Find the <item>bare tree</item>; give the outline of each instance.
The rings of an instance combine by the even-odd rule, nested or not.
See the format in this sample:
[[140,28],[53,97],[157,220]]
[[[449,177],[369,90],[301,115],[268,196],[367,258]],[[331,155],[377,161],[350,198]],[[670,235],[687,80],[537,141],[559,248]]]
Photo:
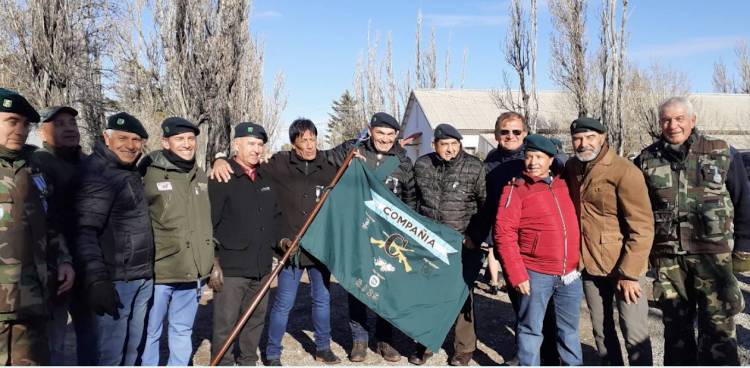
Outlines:
[[735,50],[737,58],[737,66],[739,78],[737,85],[737,89],[739,93],[750,94],[750,52],[748,48],[748,43],[746,40],[742,40],[737,43]]
[[[521,0],[512,0],[509,5],[509,11],[510,15],[504,48],[505,61],[514,70],[514,77],[517,82],[514,89],[507,73],[503,72],[504,82],[504,89],[497,91],[493,91],[493,98],[499,109],[516,111],[522,113],[532,132],[537,132],[537,121],[538,105],[532,100],[532,96],[536,96],[536,91],[534,90],[535,76],[532,77],[535,61],[531,57],[537,53],[532,49],[536,42],[531,39],[532,35],[530,29],[534,27],[536,20],[526,16]],[[536,1],[531,2],[532,7],[531,14],[536,14]]]
[[735,91],[734,82],[728,73],[726,65],[720,58],[719,61],[715,62],[714,64],[712,80],[713,84],[714,92],[723,93],[734,93]]
[[435,28],[432,26],[430,34],[430,42],[428,51],[423,57],[422,63],[424,68],[426,69],[426,73],[424,74],[425,80],[422,84],[425,88],[437,88],[438,84],[437,51],[437,43],[436,39]]
[[552,20],[552,24],[555,31],[551,37],[552,62],[551,75],[552,80],[569,93],[579,116],[586,116],[589,112],[589,106],[587,92],[588,78],[586,60],[586,51],[587,43],[585,37],[586,11],[586,5],[584,0],[550,0],[548,3]]
[[56,105],[71,105],[79,110],[79,120],[83,122],[84,139],[101,132],[105,103],[102,82],[104,72],[101,59],[107,52],[114,26],[113,18],[117,10],[114,4],[105,0],[73,0],[67,1],[45,0],[30,0],[26,1],[0,0],[0,5],[6,13],[0,28],[4,41],[0,46],[0,57],[2,61],[0,68],[0,78],[5,86],[18,89],[37,107]]
[[599,61],[600,80],[601,84],[599,106],[601,119],[604,125],[608,127],[610,145],[621,156],[624,152],[626,143],[627,129],[623,120],[622,107],[622,100],[624,77],[625,72],[624,68],[625,46],[626,42],[625,27],[627,20],[627,14],[628,0],[623,0],[620,15],[620,24],[617,28],[617,0],[602,0],[601,19]]
[[460,87],[458,88],[462,89],[464,88],[465,76],[465,71],[468,59],[468,49],[464,47],[460,76]]
[[[253,121],[263,125],[270,134],[277,132],[278,120],[286,102],[283,75],[277,74],[272,95],[268,98],[263,95],[263,45],[252,38],[249,31],[250,0],[206,3],[198,0],[147,3],[139,0],[126,21],[132,27],[122,27],[120,49],[115,64],[118,69],[118,93],[122,107],[141,112],[141,117],[153,130],[164,116],[179,115],[197,122],[204,132],[206,146],[199,149],[198,161],[209,163],[217,152],[227,151],[232,126],[241,121]],[[154,29],[145,30],[141,20],[149,13],[153,14]]]

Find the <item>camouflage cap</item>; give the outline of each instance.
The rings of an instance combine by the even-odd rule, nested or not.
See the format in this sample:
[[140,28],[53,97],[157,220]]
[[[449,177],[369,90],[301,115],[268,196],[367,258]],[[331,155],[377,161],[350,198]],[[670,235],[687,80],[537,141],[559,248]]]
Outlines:
[[242,122],[235,126],[234,138],[238,138],[250,136],[263,140],[264,144],[268,141],[268,137],[266,131],[261,125],[250,122]]
[[51,106],[53,107],[48,107],[42,110],[40,118],[40,122],[47,122],[53,120],[56,115],[60,113],[66,113],[70,114],[74,117],[78,115],[78,111],[71,107],[67,106]]
[[130,132],[139,135],[141,138],[146,139],[149,137],[144,127],[138,119],[131,115],[124,112],[120,112],[112,115],[108,118],[107,129]]
[[40,117],[38,113],[28,101],[25,97],[14,91],[0,87],[0,112],[15,113],[26,117],[28,122],[35,123],[40,121]]

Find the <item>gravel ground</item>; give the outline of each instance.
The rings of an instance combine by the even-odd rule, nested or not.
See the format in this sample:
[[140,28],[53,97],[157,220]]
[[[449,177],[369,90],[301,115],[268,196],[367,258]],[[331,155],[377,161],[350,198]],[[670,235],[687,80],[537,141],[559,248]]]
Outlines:
[[[512,356],[514,351],[514,339],[512,331],[513,313],[507,294],[503,293],[496,296],[486,293],[487,285],[479,280],[475,296],[475,310],[477,321],[478,347],[471,365],[499,365]],[[310,315],[310,290],[306,279],[304,276],[296,305],[291,314],[288,328],[283,340],[284,351],[282,355],[282,364],[298,366],[322,365],[314,360],[313,330]],[[332,304],[332,349],[342,360],[342,365],[358,365],[348,361],[346,352],[351,349],[351,337],[348,325],[346,291],[333,281],[331,288]],[[208,365],[210,360],[211,320],[212,310],[211,291],[207,290],[200,306],[194,329],[193,340],[194,356],[194,365]],[[395,363],[387,362],[374,352],[374,344],[372,340],[367,360],[362,365],[409,365],[406,357],[410,354],[414,344],[404,335],[397,333],[394,345],[403,356],[402,361]],[[598,363],[596,356],[588,312],[584,302],[581,306],[581,337],[585,365],[594,365]],[[750,308],[746,306],[745,311],[736,317],[738,341],[740,346],[740,357],[742,364],[748,364],[750,360]],[[660,365],[663,360],[663,327],[661,321],[661,311],[651,304],[649,315],[655,364]],[[452,334],[449,334],[441,350],[427,362],[431,365],[447,365],[448,358],[452,351]],[[740,277],[741,285],[746,302],[750,306],[750,277]],[[75,342],[71,337],[68,341],[68,362],[74,363]],[[162,365],[166,362],[166,340],[162,345]],[[265,350],[265,331],[261,345],[261,351]],[[370,321],[374,327],[374,317]]]

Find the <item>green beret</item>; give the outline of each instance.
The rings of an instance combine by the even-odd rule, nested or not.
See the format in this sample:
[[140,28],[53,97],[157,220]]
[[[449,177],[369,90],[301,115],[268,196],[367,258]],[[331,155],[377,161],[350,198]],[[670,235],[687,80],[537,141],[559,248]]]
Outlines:
[[43,110],[40,115],[41,122],[47,122],[53,120],[56,114],[62,113],[66,113],[70,114],[74,117],[78,115],[78,111],[71,107],[67,106],[51,106],[53,107],[48,107]]
[[35,123],[40,121],[40,116],[30,103],[21,95],[14,91],[0,87],[0,112],[15,113],[26,117],[28,122]]
[[169,117],[163,121],[161,125],[162,133],[163,137],[168,137],[180,134],[187,132],[193,132],[196,136],[200,134],[200,131],[198,127],[186,119],[179,117]]
[[144,127],[138,119],[131,115],[124,112],[120,112],[112,115],[108,118],[107,129],[122,131],[133,133],[139,135],[142,139],[147,139],[148,135]]
[[574,134],[583,132],[594,131],[600,133],[606,133],[607,131],[606,127],[598,120],[593,118],[585,117],[580,117],[572,122],[570,127],[571,135]]
[[235,131],[234,138],[238,138],[250,136],[260,139],[265,143],[268,141],[268,137],[266,131],[261,125],[250,122],[243,122],[235,126]]
[[437,126],[434,131],[434,140],[437,141],[443,139],[448,139],[452,138],[456,139],[460,141],[463,138],[459,131],[449,124],[442,123]]
[[391,128],[399,132],[400,126],[397,120],[392,116],[384,112],[378,112],[373,115],[370,121],[369,127],[382,127]]
[[536,134],[532,134],[527,136],[524,140],[524,146],[526,151],[538,151],[543,152],[550,156],[554,156],[559,152],[555,144],[549,139],[543,136]]

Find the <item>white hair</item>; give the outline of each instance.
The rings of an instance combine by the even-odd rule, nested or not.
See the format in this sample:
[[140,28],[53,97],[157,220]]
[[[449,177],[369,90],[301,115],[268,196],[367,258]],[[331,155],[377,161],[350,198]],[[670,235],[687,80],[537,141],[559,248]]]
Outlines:
[[112,129],[106,129],[104,132],[107,136],[111,138],[112,136],[112,134],[114,130]]
[[690,117],[694,117],[695,116],[693,104],[691,103],[687,97],[681,96],[673,96],[664,101],[658,106],[658,111],[659,116],[660,118],[664,110],[668,107],[676,105],[682,106],[685,110],[686,114]]

